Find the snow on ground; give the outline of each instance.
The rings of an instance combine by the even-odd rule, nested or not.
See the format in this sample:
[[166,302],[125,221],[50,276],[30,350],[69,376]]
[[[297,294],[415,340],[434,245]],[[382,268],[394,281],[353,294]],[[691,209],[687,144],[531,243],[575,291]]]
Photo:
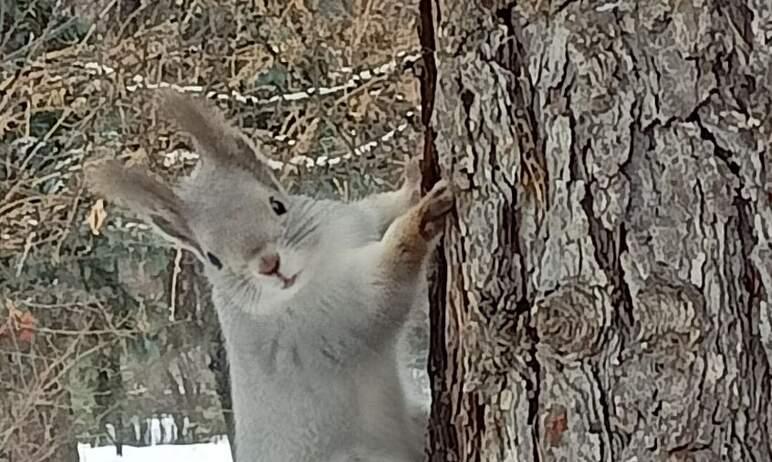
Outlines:
[[197,462],[232,462],[229,443],[226,437],[211,443],[194,444],[160,445],[141,447],[123,446],[123,457],[116,456],[115,446],[106,446],[93,448],[86,444],[79,445],[80,462],[170,462],[174,461]]
[[[88,444],[78,444],[80,462],[174,462],[178,461],[193,462],[232,462],[229,443],[227,437],[223,435],[214,438],[212,442],[196,444],[166,444],[177,438],[178,433],[186,434],[185,429],[181,432],[177,429],[173,419],[166,415],[147,419],[147,430],[144,435],[140,434],[139,419],[132,419],[137,440],[144,441],[147,446],[123,446],[123,456],[119,458],[114,445],[92,447]],[[115,430],[108,424],[106,430],[110,437],[115,438]]]

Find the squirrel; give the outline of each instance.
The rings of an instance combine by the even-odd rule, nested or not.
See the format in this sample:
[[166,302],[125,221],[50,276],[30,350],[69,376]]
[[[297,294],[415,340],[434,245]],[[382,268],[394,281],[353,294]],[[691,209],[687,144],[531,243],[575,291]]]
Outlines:
[[86,169],[86,181],[94,193],[122,205],[147,222],[162,237],[192,252],[204,264],[230,364],[232,401],[235,423],[235,450],[237,462],[289,462],[422,461],[427,412],[411,403],[399,378],[396,339],[412,310],[427,304],[426,264],[445,227],[445,218],[455,203],[451,185],[442,179],[422,197],[420,164],[416,157],[406,163],[401,187],[348,202],[288,194],[251,140],[208,101],[163,89],[158,109],[192,138],[199,160],[192,174],[174,188],[136,167],[128,168],[115,159],[97,163]]

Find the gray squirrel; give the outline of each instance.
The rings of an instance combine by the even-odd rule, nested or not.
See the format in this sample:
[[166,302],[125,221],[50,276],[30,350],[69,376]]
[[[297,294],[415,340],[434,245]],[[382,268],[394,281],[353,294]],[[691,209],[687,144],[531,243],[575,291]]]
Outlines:
[[200,159],[192,174],[174,189],[136,168],[125,168],[116,159],[97,163],[87,169],[86,180],[95,193],[128,207],[165,238],[192,252],[204,265],[229,358],[236,439],[236,462],[346,462],[371,461],[410,462],[422,460],[427,417],[424,409],[412,403],[400,378],[396,338],[413,310],[426,305],[426,267],[453,204],[452,187],[442,179],[421,198],[421,173],[417,158],[407,161],[400,189],[374,194],[358,201],[344,202],[288,194],[249,138],[229,122],[211,103],[166,90],[160,92],[160,111],[191,136]]

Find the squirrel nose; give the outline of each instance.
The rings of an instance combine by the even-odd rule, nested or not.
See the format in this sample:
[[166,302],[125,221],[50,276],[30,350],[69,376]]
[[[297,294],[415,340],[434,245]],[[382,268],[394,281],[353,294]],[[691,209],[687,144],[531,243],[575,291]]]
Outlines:
[[263,275],[272,275],[276,273],[279,269],[280,263],[280,259],[278,253],[270,253],[260,257],[258,269],[259,273]]

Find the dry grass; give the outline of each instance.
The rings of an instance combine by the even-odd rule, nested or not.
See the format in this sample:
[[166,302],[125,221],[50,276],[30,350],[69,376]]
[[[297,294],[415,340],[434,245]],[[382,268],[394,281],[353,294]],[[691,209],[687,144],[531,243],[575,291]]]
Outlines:
[[[273,2],[163,0],[150,2],[24,0],[0,10],[3,28],[0,72],[0,460],[30,461],[71,460],[74,437],[101,434],[104,423],[125,414],[135,387],[160,390],[196,369],[181,358],[192,351],[206,350],[212,335],[213,318],[195,264],[160,250],[157,243],[110,206],[97,201],[82,188],[82,165],[107,156],[145,165],[170,179],[187,171],[195,160],[186,155],[188,142],[155,116],[152,89],[166,85],[213,98],[276,162],[284,177],[298,189],[330,194],[356,195],[395,179],[396,164],[415,150],[420,136],[413,124],[419,106],[417,84],[409,69],[418,52],[414,7],[398,1],[332,0]],[[136,371],[153,369],[178,371],[154,386]],[[153,398],[148,406],[169,406],[174,404]]]

